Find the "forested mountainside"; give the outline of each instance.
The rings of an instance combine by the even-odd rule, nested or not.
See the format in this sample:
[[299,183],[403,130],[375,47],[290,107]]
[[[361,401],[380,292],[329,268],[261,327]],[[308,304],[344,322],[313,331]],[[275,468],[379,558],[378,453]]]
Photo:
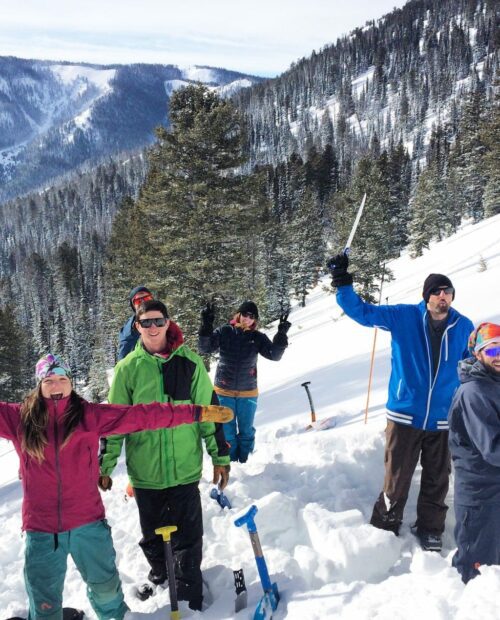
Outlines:
[[327,143],[334,146],[341,166],[353,164],[375,137],[384,148],[401,141],[415,159],[425,157],[433,124],[449,124],[456,130],[464,97],[481,79],[489,97],[498,63],[499,29],[499,9],[497,0],[410,0],[404,7],[362,27],[296,63],[280,77],[241,91],[235,97],[237,104],[245,111],[248,120],[250,164],[261,163],[275,164],[286,159],[294,152],[305,158],[312,145],[321,150]]
[[[316,283],[328,252],[342,247],[364,192],[368,197],[364,215],[353,246],[353,265],[360,292],[368,299],[376,299],[382,264],[407,246],[417,256],[433,241],[454,232],[464,218],[480,219],[500,212],[500,119],[498,69],[499,18],[490,0],[412,0],[402,9],[372,23],[292,66],[283,76],[241,91],[230,101],[189,86],[184,96],[174,79],[169,103],[177,97],[177,126],[158,131],[156,145],[143,154],[125,158],[121,153],[104,165],[68,174],[52,187],[13,200],[1,207],[0,282],[2,316],[7,319],[15,308],[16,321],[0,321],[0,398],[22,390],[14,385],[15,368],[52,347],[68,357],[79,380],[89,381],[99,395],[105,390],[103,369],[113,363],[117,327],[127,314],[126,290],[137,283],[148,283],[168,302],[189,338],[196,334],[198,308],[208,298],[216,299],[223,320],[238,297],[251,296],[260,303],[263,319],[275,318],[294,295],[304,304],[309,290]],[[232,105],[240,111],[243,120],[236,122]],[[228,142],[235,151],[224,161]],[[16,360],[9,355],[15,345]],[[117,133],[129,131],[124,124]]]
[[73,170],[84,163],[95,165],[107,157],[125,151],[141,149],[154,141],[154,128],[161,124],[168,125],[168,101],[175,89],[196,81],[219,89],[224,96],[230,95],[238,89],[255,83],[260,79],[221,69],[197,66],[182,68],[172,65],[96,65],[28,60],[11,57],[0,57],[0,202],[41,186],[52,185],[56,177]]

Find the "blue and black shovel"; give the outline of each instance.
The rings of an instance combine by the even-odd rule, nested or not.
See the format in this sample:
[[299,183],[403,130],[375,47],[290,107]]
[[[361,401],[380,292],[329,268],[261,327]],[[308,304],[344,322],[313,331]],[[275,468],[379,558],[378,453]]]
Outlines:
[[254,616],[254,620],[271,620],[274,611],[276,610],[280,599],[277,584],[271,582],[256,527],[254,517],[258,511],[257,506],[252,505],[245,515],[236,519],[234,523],[236,527],[247,526],[254,553],[259,574],[264,592],[264,594],[257,607]]

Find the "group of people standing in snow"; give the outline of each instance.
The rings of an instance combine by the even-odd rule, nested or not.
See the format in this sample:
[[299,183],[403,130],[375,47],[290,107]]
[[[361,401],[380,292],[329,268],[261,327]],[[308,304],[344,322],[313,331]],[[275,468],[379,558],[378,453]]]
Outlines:
[[[289,343],[286,334],[291,324],[281,316],[278,332],[272,341],[258,329],[258,308],[253,301],[243,301],[229,324],[213,330],[214,306],[209,304],[202,313],[199,350],[221,353],[216,379],[218,398],[201,357],[186,346],[181,329],[169,316],[167,308],[145,287],[136,287],[129,296],[133,315],[120,331],[119,356],[106,406],[88,403],[74,392],[70,367],[57,355],[46,354],[36,366],[37,387],[19,404],[0,403],[0,437],[12,440],[21,462],[20,473],[23,486],[23,528],[26,532],[25,575],[30,620],[63,620],[62,599],[68,554],[72,557],[87,586],[88,598],[99,620],[123,620],[127,610],[116,565],[112,540],[99,490],[112,489],[112,475],[124,442],[128,474],[138,508],[142,537],[139,544],[150,567],[148,581],[160,585],[168,579],[163,541],[154,530],[171,523],[178,527],[171,540],[175,561],[175,579],[178,598],[195,610],[203,610],[203,586],[201,570],[203,525],[201,501],[198,486],[202,475],[203,443],[213,462],[213,481],[222,491],[228,483],[231,460],[244,463],[255,446],[254,418],[257,404],[257,355],[278,361]],[[147,589],[138,587],[139,598]],[[74,484],[75,475],[79,476],[79,485]]]
[[[166,524],[175,524],[179,530],[172,536],[178,597],[195,610],[203,610],[203,585],[201,572],[203,527],[199,483],[202,474],[203,444],[213,463],[213,482],[223,491],[229,480],[230,461],[244,463],[254,449],[257,400],[257,356],[279,361],[288,345],[289,314],[282,314],[273,341],[258,330],[259,309],[253,301],[244,301],[228,323],[214,329],[215,309],[211,303],[202,310],[198,346],[201,354],[220,353],[213,386],[200,356],[188,348],[178,325],[170,318],[167,307],[144,286],[133,289],[129,297],[133,315],[120,332],[119,357],[106,406],[87,403],[73,391],[71,369],[56,355],[46,354],[36,366],[37,388],[20,404],[0,403],[0,436],[12,440],[20,457],[23,488],[23,528],[26,532],[25,573],[30,619],[61,620],[66,557],[71,554],[87,585],[88,597],[98,618],[122,620],[128,608],[123,598],[111,537],[98,487],[104,491],[112,488],[112,474],[125,443],[127,471],[138,508],[142,537],[139,544],[150,567],[148,581],[160,585],[168,579],[163,543],[154,530]],[[424,283],[421,303],[378,306],[366,303],[355,293],[348,258],[344,252],[328,262],[340,307],[359,324],[391,331],[392,369],[388,395],[384,486],[372,510],[371,525],[399,535],[412,477],[420,458],[422,469],[416,521],[412,529],[425,550],[440,551],[446,516],[451,453],[455,466],[456,553],[453,562],[465,581],[476,575],[481,564],[500,564],[500,468],[500,326],[486,322],[474,329],[472,322],[451,307],[456,292],[448,276],[430,273]],[[76,493],[73,478],[77,471],[83,477]],[[98,438],[102,449],[97,461]],[[456,364],[460,364],[460,388]]]

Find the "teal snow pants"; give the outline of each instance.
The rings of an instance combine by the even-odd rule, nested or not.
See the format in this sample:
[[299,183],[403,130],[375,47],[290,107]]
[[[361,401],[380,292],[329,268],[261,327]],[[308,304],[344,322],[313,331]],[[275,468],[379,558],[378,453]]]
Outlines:
[[228,407],[232,409],[234,413],[234,418],[229,422],[223,424],[225,438],[230,445],[230,460],[245,463],[249,455],[254,449],[256,430],[253,425],[257,406],[257,396],[251,397],[231,397],[223,395],[218,395],[220,405]]
[[87,587],[88,598],[99,620],[122,620],[127,610],[115,561],[116,556],[109,526],[105,520],[95,522],[58,534],[35,532],[26,532],[25,564],[24,571],[25,584],[29,601],[29,620],[62,620],[63,593],[67,564],[67,556],[71,556]]

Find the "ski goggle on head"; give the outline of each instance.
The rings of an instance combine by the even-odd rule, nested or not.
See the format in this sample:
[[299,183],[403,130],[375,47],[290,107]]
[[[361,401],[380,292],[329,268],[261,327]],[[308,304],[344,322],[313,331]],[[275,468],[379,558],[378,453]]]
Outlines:
[[499,356],[500,356],[500,343],[495,346],[490,347],[486,347],[481,351],[488,357],[489,357],[493,358]]
[[153,295],[149,293],[141,292],[140,292],[134,296],[132,300],[132,302],[134,306],[138,306],[140,304],[148,301],[153,300]]

